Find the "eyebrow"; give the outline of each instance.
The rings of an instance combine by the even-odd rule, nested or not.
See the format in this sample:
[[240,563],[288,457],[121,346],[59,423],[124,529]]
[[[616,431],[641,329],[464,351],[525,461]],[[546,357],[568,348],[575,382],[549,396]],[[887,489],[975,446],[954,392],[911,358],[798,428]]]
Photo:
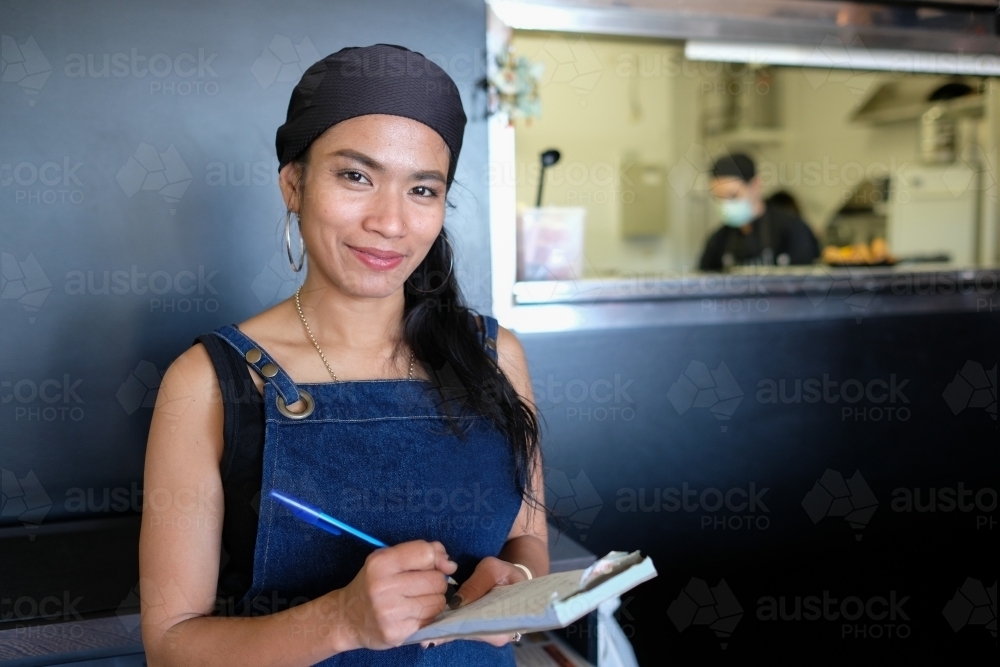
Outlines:
[[[341,149],[334,152],[333,155],[343,157],[357,162],[374,171],[381,172],[385,172],[385,166],[381,163],[367,155],[361,152],[351,149]],[[434,180],[442,183],[446,183],[446,177],[438,170],[421,170],[410,174],[410,179],[421,181]]]

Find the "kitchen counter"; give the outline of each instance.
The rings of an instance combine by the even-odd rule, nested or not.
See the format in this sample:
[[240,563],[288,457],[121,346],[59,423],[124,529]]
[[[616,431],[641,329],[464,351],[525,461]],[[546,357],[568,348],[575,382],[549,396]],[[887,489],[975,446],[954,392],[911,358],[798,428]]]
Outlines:
[[727,273],[666,274],[570,281],[519,282],[515,286],[511,321],[501,323],[517,331],[529,333],[552,331],[748,321],[805,320],[937,312],[1000,312],[1000,296],[996,295],[1000,267],[964,268],[946,264],[902,264],[894,266],[833,267],[821,265],[790,267],[749,267]]

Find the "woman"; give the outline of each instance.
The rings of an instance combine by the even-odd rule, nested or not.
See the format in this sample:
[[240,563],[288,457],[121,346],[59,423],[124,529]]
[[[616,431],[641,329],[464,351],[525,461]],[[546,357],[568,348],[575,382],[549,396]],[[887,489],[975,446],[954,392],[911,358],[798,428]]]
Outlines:
[[[515,337],[488,317],[476,317],[462,305],[444,230],[445,196],[453,180],[466,120],[456,86],[444,71],[414,51],[382,44],[342,50],[309,67],[293,92],[286,122],[277,132],[280,185],[287,208],[286,241],[293,268],[308,266],[304,283],[294,297],[241,323],[203,336],[171,365],[161,383],[148,441],[140,554],[143,639],[150,665],[512,665],[513,634],[424,645],[401,643],[446,608],[447,575],[464,582],[447,604],[453,607],[473,602],[494,587],[548,573],[548,563],[537,427],[524,352]],[[277,488],[391,545],[377,550],[348,535],[333,536],[303,522],[268,494]],[[303,245],[292,243],[289,222],[296,215]]]

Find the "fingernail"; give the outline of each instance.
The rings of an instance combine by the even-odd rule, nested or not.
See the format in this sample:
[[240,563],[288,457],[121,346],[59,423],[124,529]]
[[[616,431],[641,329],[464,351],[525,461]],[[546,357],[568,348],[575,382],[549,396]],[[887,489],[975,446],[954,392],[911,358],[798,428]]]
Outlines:
[[449,608],[454,609],[458,608],[462,604],[463,600],[462,596],[458,595],[454,595],[448,602]]

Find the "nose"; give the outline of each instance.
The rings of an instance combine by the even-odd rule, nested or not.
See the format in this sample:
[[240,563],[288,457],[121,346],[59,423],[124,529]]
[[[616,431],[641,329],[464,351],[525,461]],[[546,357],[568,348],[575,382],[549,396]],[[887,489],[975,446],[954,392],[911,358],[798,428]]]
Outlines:
[[407,227],[406,220],[406,209],[405,194],[389,189],[383,189],[372,197],[371,206],[363,222],[363,228],[367,231],[374,232],[387,238],[397,238],[404,235]]

